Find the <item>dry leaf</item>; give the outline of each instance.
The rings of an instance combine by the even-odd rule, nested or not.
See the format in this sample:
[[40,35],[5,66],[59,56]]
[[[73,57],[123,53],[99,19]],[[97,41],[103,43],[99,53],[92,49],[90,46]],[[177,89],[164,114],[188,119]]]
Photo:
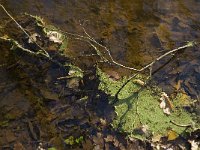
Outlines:
[[142,126],[141,130],[145,133],[147,133],[147,132],[149,128],[147,125],[142,125]]
[[162,136],[163,135],[157,134],[159,135],[154,135],[152,138],[152,142],[159,142]]
[[32,34],[28,40],[28,43],[33,43],[37,41],[37,37],[40,37],[40,35],[36,33]]
[[165,99],[166,104],[168,108],[170,108],[171,111],[174,107],[170,99],[166,93],[164,91],[161,96]]
[[175,131],[171,130],[168,132],[168,141],[173,140],[175,140],[178,136],[178,135]]
[[103,126],[107,126],[105,125],[107,124],[106,119],[104,119],[100,118],[100,122]]
[[47,36],[49,39],[51,41],[55,43],[62,43],[62,34],[59,33],[55,31],[49,31],[48,33],[47,31]]
[[70,70],[68,74],[69,75],[71,76],[72,75],[76,73],[76,71],[74,70]]
[[139,79],[135,79],[133,82],[141,86],[144,86],[145,84],[145,82]]
[[107,142],[112,142],[114,139],[115,138],[111,135],[107,135],[107,137],[103,139]]
[[164,110],[163,108],[163,112],[168,115],[172,114],[171,113],[169,108],[165,108]]
[[189,139],[189,143],[191,144],[191,150],[198,150],[199,146],[199,143],[194,141],[195,140],[190,141]]
[[18,142],[14,144],[14,146],[13,150],[25,150],[25,149],[21,143],[19,142]]
[[181,86],[181,82],[182,84],[183,80],[178,80],[178,81],[174,86],[174,87],[176,91],[180,90]]
[[166,105],[165,100],[162,100],[160,104],[160,108],[163,109],[167,108],[166,107]]
[[173,105],[168,96],[165,92],[162,92],[161,95],[160,102],[161,100],[160,104],[160,108],[163,109],[163,112],[168,115],[172,114],[171,113],[170,111],[172,110],[174,106]]

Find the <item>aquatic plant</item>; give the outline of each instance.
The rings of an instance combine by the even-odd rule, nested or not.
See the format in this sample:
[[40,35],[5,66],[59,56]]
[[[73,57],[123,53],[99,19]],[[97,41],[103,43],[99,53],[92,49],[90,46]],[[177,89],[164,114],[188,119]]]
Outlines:
[[[170,101],[173,103],[174,107],[170,114],[165,114],[160,107],[160,101],[162,90],[157,87],[154,87],[138,85],[134,80],[137,79],[143,79],[142,75],[138,75],[132,80],[128,83],[125,86],[121,91],[118,97],[118,101],[114,105],[116,114],[116,118],[113,120],[112,125],[115,128],[123,132],[127,133],[128,137],[133,137],[138,138],[143,140],[146,139],[150,139],[158,135],[167,136],[171,139],[169,132],[173,132],[172,131],[178,135],[183,135],[187,132],[193,131],[197,128],[199,128],[199,126],[196,122],[191,113],[187,112],[183,107],[183,103],[179,103],[181,93],[178,93],[176,97]],[[117,81],[110,80],[109,77],[98,68],[97,70],[97,74],[100,80],[99,89],[111,96],[109,98],[111,103],[116,98],[115,95],[119,88],[127,81],[127,76],[122,79]],[[189,101],[192,102],[188,95],[187,100],[189,97]]]

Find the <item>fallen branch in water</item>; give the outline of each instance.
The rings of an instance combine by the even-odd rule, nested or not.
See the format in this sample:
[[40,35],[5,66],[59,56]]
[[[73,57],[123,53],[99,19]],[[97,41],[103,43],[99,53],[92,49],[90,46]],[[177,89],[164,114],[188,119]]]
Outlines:
[[[150,63],[140,69],[133,67],[126,66],[122,64],[115,61],[112,56],[110,51],[107,47],[103,45],[98,42],[93,38],[86,32],[85,28],[83,28],[83,30],[86,35],[87,36],[78,35],[80,34],[75,34],[67,32],[63,32],[66,34],[76,37],[76,39],[85,41],[89,43],[95,50],[99,56],[105,60],[104,62],[106,62],[112,63],[123,68],[124,68],[138,72],[141,72],[149,68],[150,70],[150,75],[151,77],[152,68],[155,63],[165,57],[169,55],[178,51],[186,48],[195,46],[197,43],[194,41],[190,41],[186,43],[186,44],[182,46],[169,51],[164,54],[160,56]],[[104,57],[101,56],[103,56],[102,54],[95,45],[95,44],[100,47],[101,47],[106,50],[107,53],[111,61],[109,62],[109,60]]]
[[[86,36],[71,33],[67,32],[59,31],[61,32],[74,37],[74,39],[81,40],[86,42],[96,51],[96,55],[100,56],[101,62],[104,62],[112,64],[113,64],[126,69],[135,71],[136,73],[129,77],[127,81],[127,82],[124,83],[116,94],[116,98],[120,92],[125,86],[125,85],[138,75],[139,73],[144,71],[147,69],[149,69],[149,75],[150,73],[149,79],[151,78],[152,74],[152,69],[154,64],[165,57],[178,51],[186,48],[195,46],[197,43],[193,41],[188,42],[184,45],[182,46],[169,51],[162,55],[157,58],[156,59],[145,66],[139,69],[138,68],[126,66],[114,60],[114,59],[111,54],[111,51],[105,46],[96,41],[95,39],[86,32],[85,28],[83,28],[83,30]],[[26,35],[30,40],[38,46],[41,50],[37,51],[39,52],[34,52],[29,50],[22,47],[18,43],[14,43],[15,45],[15,46],[19,47],[24,51],[28,52],[30,54],[37,56],[42,55],[54,62],[55,61],[51,59],[48,53],[48,52],[39,45],[36,42],[25,30],[8,12],[4,7],[4,6],[0,4],[0,5],[5,12],[17,25]],[[107,59],[102,52],[98,49],[99,47],[104,49],[108,57]],[[10,39],[5,39],[8,40],[12,40]],[[61,64],[58,65],[62,66]]]
[[36,44],[43,52],[46,57],[50,57],[47,51],[38,44],[25,30],[14,18],[5,8],[1,3],[0,5],[4,11],[16,24],[25,34],[31,41],[31,42]]
[[[128,83],[134,78],[141,72],[146,71],[144,70],[149,69],[149,74],[150,74],[148,79],[147,80],[145,86],[149,80],[150,78],[151,80],[152,73],[152,69],[154,64],[165,57],[171,54],[173,54],[178,51],[182,50],[186,48],[193,47],[198,44],[194,41],[190,41],[188,42],[184,45],[169,51],[158,57],[153,61],[140,69],[135,69],[137,68],[133,67],[126,66],[115,61],[112,56],[110,51],[107,47],[103,45],[98,42],[93,38],[86,32],[85,28],[83,28],[83,30],[86,36],[78,35],[79,34],[74,34],[66,32],[64,33],[70,34],[70,35],[78,37],[79,40],[84,40],[88,42],[95,50],[98,56],[99,55],[103,60],[103,62],[113,63],[114,64],[121,67],[137,72],[138,73],[134,74],[130,77],[127,80],[121,87],[117,92],[115,97],[118,98],[118,96],[120,92],[126,85]],[[98,46],[104,48],[106,51],[111,61],[110,61],[106,58],[103,55],[97,47]],[[96,43],[97,46],[95,46]]]
[[[118,96],[121,91],[126,85],[128,83],[134,78],[141,72],[146,71],[144,70],[149,69],[149,74],[150,74],[145,84],[145,86],[150,79],[151,79],[152,73],[152,69],[154,64],[165,57],[171,54],[173,54],[178,51],[182,50],[186,48],[193,47],[198,44],[194,41],[190,41],[188,42],[184,45],[169,51],[158,57],[153,61],[140,69],[137,69],[133,67],[126,66],[115,61],[112,56],[110,51],[107,47],[103,45],[98,42],[88,34],[84,28],[83,29],[83,30],[86,35],[86,37],[81,35],[68,33],[68,32],[66,33],[75,36],[77,36],[79,40],[83,39],[89,43],[95,50],[98,55],[104,60],[103,62],[113,63],[114,64],[121,67],[131,70],[138,72],[129,77],[127,80],[121,87],[117,92],[115,96],[116,100],[118,99]],[[100,51],[95,45],[95,44],[100,47],[104,48],[106,51],[111,61],[110,61],[104,57]]]

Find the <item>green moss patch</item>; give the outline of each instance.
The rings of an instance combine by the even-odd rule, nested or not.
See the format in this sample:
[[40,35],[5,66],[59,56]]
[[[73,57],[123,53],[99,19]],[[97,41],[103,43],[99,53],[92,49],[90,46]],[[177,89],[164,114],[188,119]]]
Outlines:
[[[129,137],[135,137],[141,139],[148,139],[156,135],[167,136],[169,131],[173,131],[179,135],[184,135],[184,133],[189,132],[198,127],[195,121],[190,113],[183,109],[182,103],[178,102],[180,99],[180,94],[178,94],[176,98],[172,100],[174,107],[170,115],[165,114],[160,107],[161,89],[154,87],[143,87],[134,82],[134,80],[139,79],[145,78],[139,75],[131,81],[123,88],[118,97],[118,101],[114,104],[116,114],[116,118],[113,120],[112,125],[114,128],[118,129],[122,132],[126,132]],[[111,79],[104,73],[99,69],[96,70],[100,80],[99,89],[110,95],[110,101],[112,101],[115,95],[121,86],[127,81],[127,76],[118,81],[114,81]]]

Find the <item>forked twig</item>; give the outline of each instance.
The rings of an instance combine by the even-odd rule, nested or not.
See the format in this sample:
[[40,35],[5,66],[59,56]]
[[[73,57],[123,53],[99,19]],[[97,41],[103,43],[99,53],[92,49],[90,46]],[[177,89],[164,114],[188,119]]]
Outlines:
[[[164,54],[160,56],[150,63],[140,69],[135,69],[137,68],[133,67],[126,66],[122,64],[115,61],[112,56],[110,51],[107,47],[103,45],[98,42],[88,34],[84,28],[83,29],[83,30],[87,37],[79,35],[78,36],[82,38],[90,40],[92,42],[93,42],[99,46],[103,48],[107,51],[108,55],[110,58],[112,63],[118,66],[131,70],[138,72],[141,72],[147,69],[148,67],[150,70],[150,75],[151,77],[152,68],[155,63],[165,57],[180,50],[190,47],[192,47],[197,44],[197,43],[193,41],[187,42],[188,43],[182,46],[169,51]],[[76,35],[77,37],[77,34],[73,34]],[[97,49],[96,46],[95,49]],[[93,46],[94,48],[94,45]]]
[[44,53],[44,54],[46,57],[50,57],[47,51],[43,48],[35,41],[34,40],[24,29],[14,18],[13,16],[12,18],[12,16],[5,8],[1,3],[0,5],[4,11],[16,24],[26,35],[31,41],[32,42],[36,44]]
[[[74,38],[80,40],[87,42],[91,47],[93,47],[97,54],[101,59],[104,62],[112,63],[123,68],[135,71],[137,73],[128,78],[127,82],[125,82],[116,94],[116,97],[128,82],[129,82],[139,74],[139,72],[141,72],[147,69],[149,69],[150,74],[150,78],[151,78],[153,65],[158,61],[169,55],[178,51],[189,47],[193,47],[197,43],[193,41],[189,42],[186,44],[182,46],[169,51],[160,56],[150,63],[143,67],[139,69],[132,67],[126,66],[122,64],[115,61],[111,54],[111,51],[105,46],[96,41],[94,38],[87,33],[84,27],[82,27],[84,32],[86,36],[84,36],[67,32],[60,31],[63,33],[76,37]],[[40,45],[36,43],[33,39],[24,29],[10,14],[4,7],[1,3],[0,5],[5,12],[17,25],[28,37],[31,41],[35,43],[43,52],[46,57],[50,58],[50,57],[47,51],[40,46]],[[109,60],[105,57],[104,56],[97,47],[98,46],[102,48],[106,51],[109,57]],[[29,50],[23,48],[23,50],[28,52],[32,54],[37,54]],[[18,45],[17,45],[18,47],[20,46]],[[96,44],[97,46],[95,46]]]

